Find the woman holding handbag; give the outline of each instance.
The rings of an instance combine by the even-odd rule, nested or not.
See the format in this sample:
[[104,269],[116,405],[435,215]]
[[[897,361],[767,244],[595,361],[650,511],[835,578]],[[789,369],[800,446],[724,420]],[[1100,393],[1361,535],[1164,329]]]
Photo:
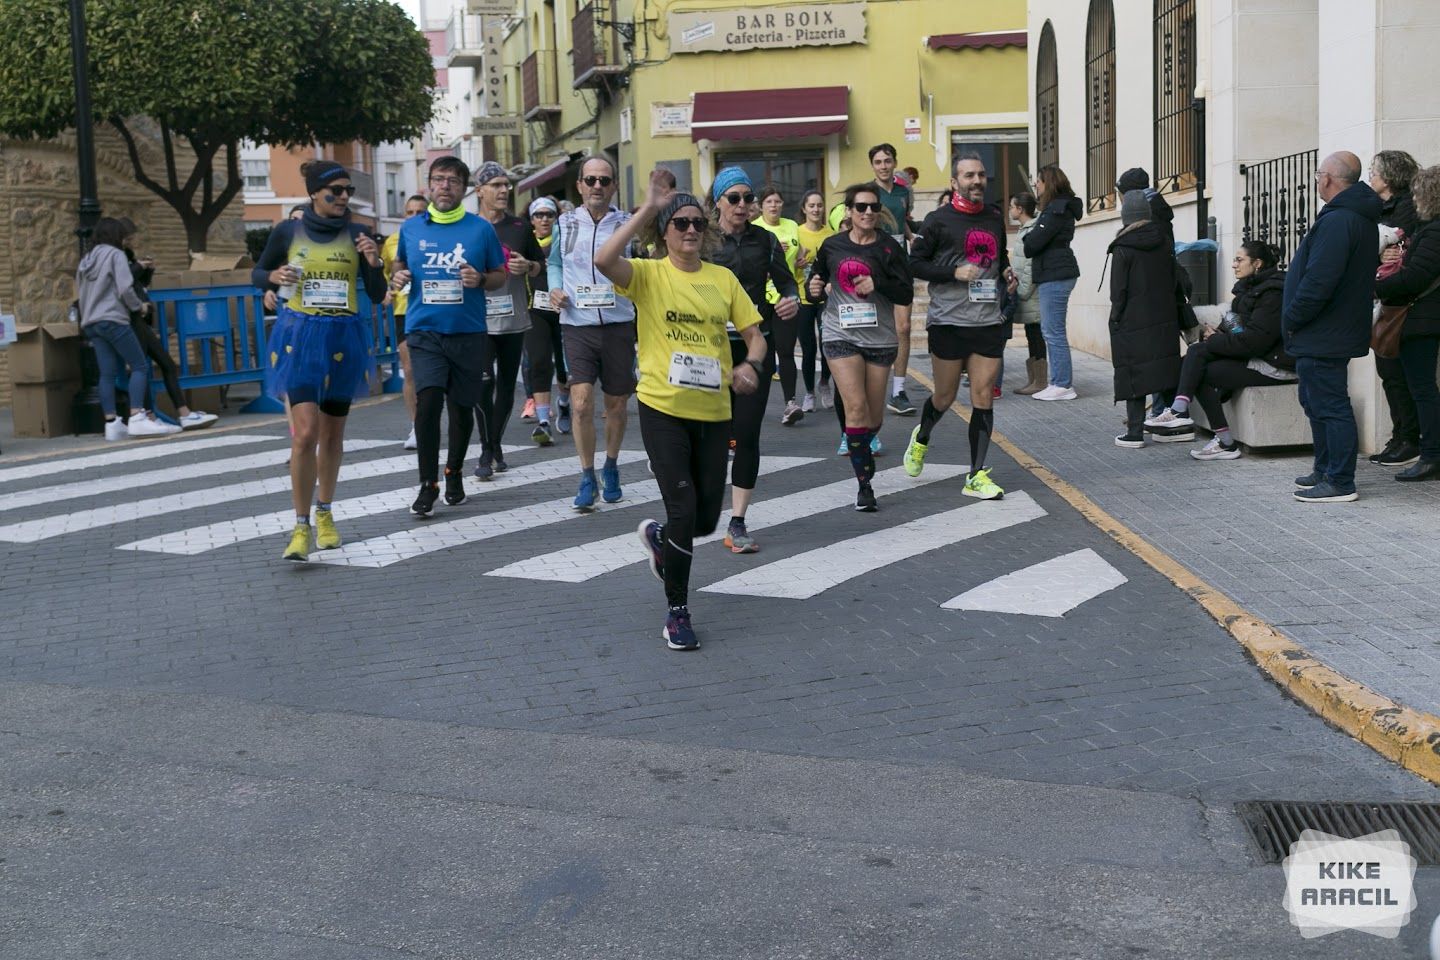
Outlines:
[[1393,343],[1386,340],[1387,327],[1399,326],[1399,358],[1408,388],[1416,404],[1420,436],[1419,460],[1395,476],[1396,480],[1409,482],[1440,479],[1440,388],[1436,380],[1437,358],[1440,354],[1440,220],[1440,165],[1425,168],[1416,175],[1411,189],[1421,224],[1412,241],[1400,271],[1376,282],[1376,293],[1385,307],[1375,335],[1376,354],[1389,353]]

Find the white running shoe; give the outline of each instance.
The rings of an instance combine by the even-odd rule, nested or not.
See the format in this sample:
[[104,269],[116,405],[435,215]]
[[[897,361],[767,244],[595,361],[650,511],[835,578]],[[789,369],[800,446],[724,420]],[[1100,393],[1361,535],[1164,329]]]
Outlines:
[[833,409],[834,405],[834,389],[832,383],[826,383],[819,386],[819,396],[820,406],[824,409]]
[[413,424],[403,445],[403,449],[408,450],[416,450],[418,446],[415,430]]
[[190,413],[180,418],[179,423],[182,430],[200,429],[209,426],[218,420],[218,416],[201,411],[193,410]]
[[1077,392],[1071,387],[1063,387],[1055,385],[1049,385],[1044,389],[1032,395],[1032,399],[1042,401],[1067,401],[1077,399]]
[[803,413],[812,413],[816,410],[815,403],[815,398],[813,394],[808,393],[803,396],[801,403],[801,409]]
[[1173,409],[1167,408],[1159,414],[1148,418],[1144,422],[1145,427],[1155,429],[1168,429],[1188,427],[1194,427],[1194,420],[1187,415],[1176,413]]
[[181,427],[164,423],[152,418],[141,410],[132,414],[126,426],[127,432],[130,437],[147,437],[162,436],[180,432]]
[[117,417],[105,423],[104,437],[106,441],[119,441],[127,439],[128,433],[125,423]]

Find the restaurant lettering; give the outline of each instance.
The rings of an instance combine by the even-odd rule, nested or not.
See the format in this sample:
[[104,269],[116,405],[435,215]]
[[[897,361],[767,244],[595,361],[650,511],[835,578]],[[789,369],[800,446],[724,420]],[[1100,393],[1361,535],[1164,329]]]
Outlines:
[[672,13],[668,19],[673,52],[697,52],[837,45],[865,43],[865,3],[850,3]]

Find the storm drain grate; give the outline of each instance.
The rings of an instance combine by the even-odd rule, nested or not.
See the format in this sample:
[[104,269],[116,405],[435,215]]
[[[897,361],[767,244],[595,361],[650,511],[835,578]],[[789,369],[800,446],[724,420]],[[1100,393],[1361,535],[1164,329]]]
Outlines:
[[1236,804],[1236,810],[1247,829],[1258,853],[1265,863],[1281,863],[1304,830],[1311,829],[1350,839],[1393,828],[1407,844],[1419,865],[1440,865],[1440,804],[1415,802],[1395,803],[1244,801]]

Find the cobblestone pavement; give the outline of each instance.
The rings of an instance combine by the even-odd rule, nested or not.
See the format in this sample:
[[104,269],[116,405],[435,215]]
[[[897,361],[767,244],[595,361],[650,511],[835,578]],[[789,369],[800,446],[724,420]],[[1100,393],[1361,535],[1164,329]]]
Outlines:
[[[1355,504],[1307,505],[1294,501],[1292,479],[1311,471],[1309,450],[1250,453],[1237,461],[1195,462],[1187,454],[1188,444],[1151,444],[1143,450],[1118,449],[1110,439],[1121,430],[1123,408],[1114,406],[1110,363],[1075,351],[1075,384],[1081,399],[1065,403],[1040,403],[1008,393],[1023,383],[1025,349],[1014,345],[1007,351],[1008,391],[997,405],[997,430],[1098,503],[1101,507],[1224,593],[1298,641],[1320,660],[1374,690],[1417,709],[1440,714],[1440,590],[1440,541],[1433,535],[1440,521],[1440,484],[1400,484],[1391,479],[1396,471],[1360,462],[1356,479],[1362,498]],[[928,357],[920,354],[911,364],[928,372]]]
[[[714,542],[697,551],[692,607],[706,646],[693,657],[665,652],[660,641],[662,594],[628,540],[640,518],[662,512],[634,429],[626,441],[626,501],[585,517],[567,509],[575,484],[569,439],[544,452],[528,445],[529,424],[512,424],[509,474],[491,485],[468,480],[471,502],[419,522],[405,511],[415,487],[398,401],[357,410],[337,505],[346,548],[301,569],[278,560],[288,519],[282,426],[187,437],[145,449],[163,453],[140,462],[109,462],[132,446],[0,470],[0,536],[8,541],[1,594],[0,679],[221,696],[314,709],[555,733],[579,733],[804,755],[942,764],[1036,781],[1121,787],[1207,797],[1428,797],[1432,789],[1286,700],[1192,601],[1097,531],[997,451],[991,465],[1008,498],[993,504],[959,497],[966,449],[962,422],[950,417],[938,429],[923,483],[899,477],[899,455],[913,419],[887,423],[881,512],[855,514],[848,464],[834,455],[838,429],[829,410],[782,429],[777,395],[764,439],[767,469],[750,515],[763,550],[736,557]],[[1075,426],[1057,430],[1075,460],[1123,464]],[[1063,617],[1005,612],[1036,600],[1037,578]],[[1000,429],[1021,426],[1009,400],[1001,402]],[[1012,573],[999,597],[980,588]],[[1178,451],[1142,451],[1155,462]]]

